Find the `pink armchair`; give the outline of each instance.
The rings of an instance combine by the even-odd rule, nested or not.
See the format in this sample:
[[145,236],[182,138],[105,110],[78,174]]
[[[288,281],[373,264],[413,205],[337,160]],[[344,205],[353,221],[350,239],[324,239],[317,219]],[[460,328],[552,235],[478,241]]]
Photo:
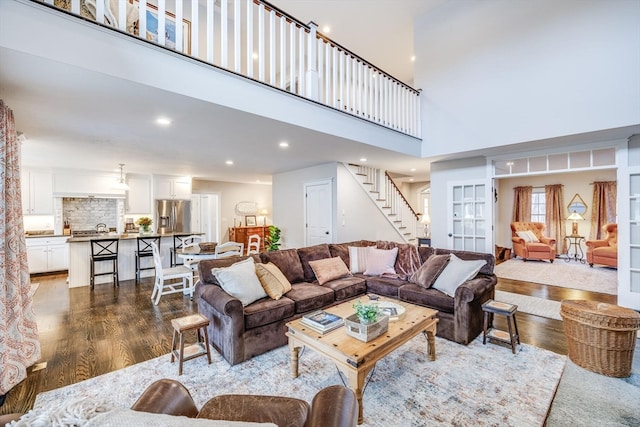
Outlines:
[[586,241],[587,251],[587,261],[592,268],[595,263],[617,268],[617,224],[605,224],[602,228],[607,234],[604,240],[594,240]]
[[[520,256],[526,262],[528,259],[549,260],[552,264],[556,255],[556,240],[543,235],[543,231],[545,227],[544,223],[536,222],[512,222],[511,225],[513,248],[516,256]],[[530,230],[535,236],[538,242],[530,242],[516,233]]]

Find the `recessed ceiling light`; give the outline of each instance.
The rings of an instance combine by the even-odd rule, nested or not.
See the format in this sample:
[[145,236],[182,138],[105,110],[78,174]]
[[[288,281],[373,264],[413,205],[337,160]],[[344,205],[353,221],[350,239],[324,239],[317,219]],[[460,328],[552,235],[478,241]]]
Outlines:
[[367,159],[363,157],[364,158],[360,158],[361,163],[362,162],[366,162],[367,160]]
[[252,57],[254,60],[258,59],[258,54],[254,52],[252,56]]
[[323,26],[322,31],[327,34],[330,33],[331,29],[331,27],[327,25],[325,26]]
[[281,148],[285,148],[289,147],[289,144],[288,143],[283,141],[284,142],[280,142],[279,145]]
[[156,123],[163,126],[167,126],[171,124],[172,122],[172,120],[168,118],[164,117],[160,117],[156,119]]
[[416,58],[416,56],[414,55],[412,56],[411,57],[411,61],[414,62],[415,62]]
[[262,182],[258,179],[257,181],[256,179],[256,183],[260,183]]
[[231,160],[227,160],[226,162],[225,160],[225,164],[229,165],[233,165],[235,163]]
[[412,182],[415,180],[412,178],[410,178],[409,181]]
[[411,172],[415,172],[416,170],[416,168],[411,168],[410,170]]

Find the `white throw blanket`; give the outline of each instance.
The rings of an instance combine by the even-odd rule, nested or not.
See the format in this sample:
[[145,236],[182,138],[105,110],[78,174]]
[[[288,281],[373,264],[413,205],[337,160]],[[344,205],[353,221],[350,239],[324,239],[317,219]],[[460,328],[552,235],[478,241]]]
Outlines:
[[138,426],[161,427],[181,427],[186,425],[198,427],[278,427],[272,423],[235,422],[222,420],[196,419],[178,416],[140,412],[124,408],[115,408],[111,405],[99,400],[87,398],[82,398],[69,401],[62,406],[48,410],[31,410],[17,421],[7,424],[12,427],[123,427]]

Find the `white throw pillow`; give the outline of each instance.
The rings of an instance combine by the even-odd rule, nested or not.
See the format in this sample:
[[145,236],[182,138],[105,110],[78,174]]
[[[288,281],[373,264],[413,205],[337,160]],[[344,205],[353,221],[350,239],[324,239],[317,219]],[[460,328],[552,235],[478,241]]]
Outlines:
[[255,272],[255,263],[251,257],[225,268],[212,268],[212,273],[226,292],[241,301],[244,306],[248,305],[257,300],[268,296]]
[[516,233],[520,238],[524,239],[525,243],[539,242],[539,240],[535,234],[530,230],[525,230],[527,231],[517,231]]
[[376,276],[384,274],[396,274],[395,265],[398,251],[398,247],[388,250],[378,249],[374,247],[367,247],[367,257],[365,275]]
[[453,254],[451,254],[449,262],[443,271],[437,278],[432,287],[439,290],[452,297],[454,297],[457,288],[468,280],[476,276],[480,269],[486,264],[486,260],[463,260]]
[[350,265],[350,270],[352,274],[358,273],[362,273],[366,270],[367,264],[367,246],[359,247],[348,246]]

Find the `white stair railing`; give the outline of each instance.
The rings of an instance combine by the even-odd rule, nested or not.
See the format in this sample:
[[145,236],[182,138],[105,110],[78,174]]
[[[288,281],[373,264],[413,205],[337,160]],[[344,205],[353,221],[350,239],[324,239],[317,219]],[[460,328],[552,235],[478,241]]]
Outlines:
[[422,235],[422,225],[419,223],[420,215],[415,212],[401,192],[387,173],[375,168],[359,165],[349,164],[347,168],[361,186],[375,203],[388,221],[398,232],[407,243],[417,243],[417,237]]
[[[270,4],[259,0],[208,0],[203,4],[198,0],[156,0],[157,5],[137,0],[118,0],[113,10],[111,0],[73,0],[59,3],[68,6],[66,11],[105,26],[195,58],[215,66],[325,105],[417,138],[421,138],[420,115],[420,92],[404,84],[317,31],[314,22],[307,25]],[[35,2],[54,6],[54,0],[31,0]]]

